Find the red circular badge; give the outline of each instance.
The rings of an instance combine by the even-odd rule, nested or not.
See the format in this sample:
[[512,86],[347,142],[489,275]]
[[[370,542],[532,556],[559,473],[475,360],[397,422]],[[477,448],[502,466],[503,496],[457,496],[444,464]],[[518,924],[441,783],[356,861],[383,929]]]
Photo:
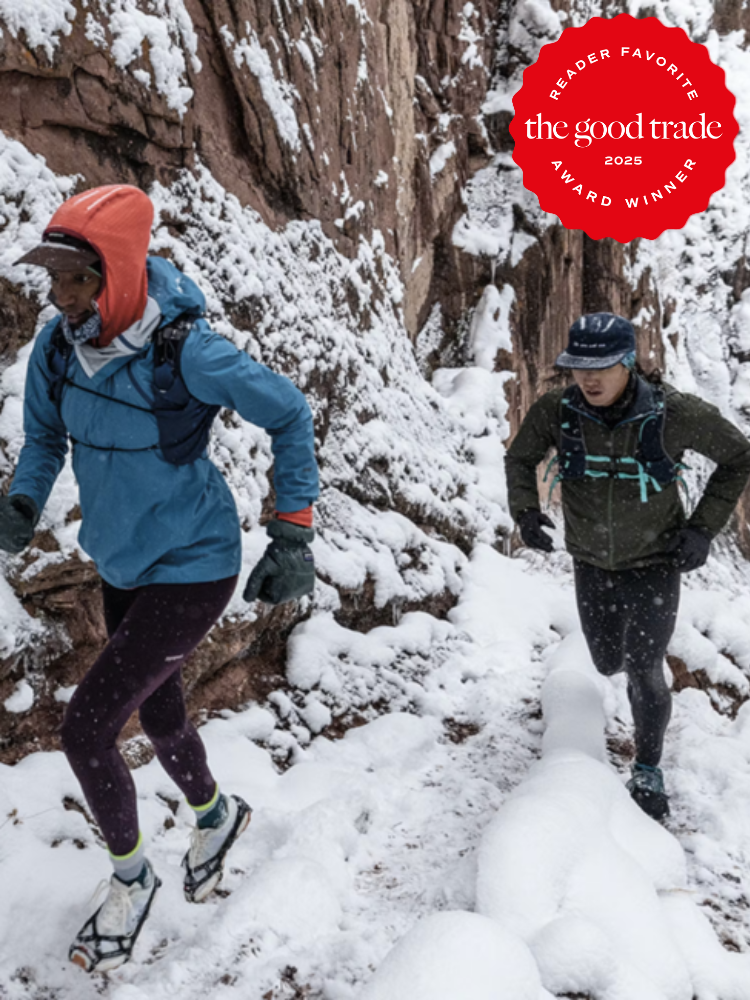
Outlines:
[[624,13],[612,19],[593,18],[580,28],[567,28],[557,42],[543,46],[536,62],[524,71],[522,88],[513,98],[515,114],[509,129],[515,140],[514,160],[523,170],[523,186],[537,194],[543,210],[557,215],[567,228],[584,230],[593,240],[610,236],[623,243],[639,237],[654,239],[666,229],[680,229],[691,214],[705,210],[712,194],[724,186],[726,169],[735,158],[733,142],[739,128],[733,114],[735,98],[726,87],[724,70],[712,63],[705,46],[692,42],[681,28],[668,28],[655,18],[636,19]]

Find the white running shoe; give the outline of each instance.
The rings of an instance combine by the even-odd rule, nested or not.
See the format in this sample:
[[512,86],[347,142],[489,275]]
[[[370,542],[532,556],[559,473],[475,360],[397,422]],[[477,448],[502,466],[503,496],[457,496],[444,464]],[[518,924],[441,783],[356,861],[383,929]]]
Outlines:
[[220,826],[201,829],[196,826],[191,835],[191,845],[182,863],[185,870],[184,883],[184,895],[189,902],[201,902],[213,891],[222,879],[225,856],[240,835],[248,826],[251,816],[251,810],[247,803],[238,796],[228,796],[226,800],[227,808],[227,817]]
[[130,960],[134,945],[147,916],[156,891],[162,883],[154,872],[150,862],[146,861],[147,873],[143,886],[138,880],[128,886],[113,875],[108,883],[104,882],[100,888],[108,885],[108,893],[104,902],[84,925],[69,949],[69,959],[89,973],[112,971]]

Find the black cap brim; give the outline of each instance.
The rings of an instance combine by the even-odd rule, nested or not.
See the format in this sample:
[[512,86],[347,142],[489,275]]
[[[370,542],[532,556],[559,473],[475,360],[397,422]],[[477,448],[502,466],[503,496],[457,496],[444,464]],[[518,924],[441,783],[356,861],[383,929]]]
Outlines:
[[43,242],[15,262],[13,266],[22,265],[31,265],[44,267],[51,270],[65,272],[84,270],[92,265],[99,264],[99,258],[95,251],[66,245]]
[[629,351],[621,351],[605,357],[581,357],[571,354],[566,351],[561,353],[556,360],[555,365],[562,368],[575,369],[597,370],[610,368],[620,362],[631,352]]

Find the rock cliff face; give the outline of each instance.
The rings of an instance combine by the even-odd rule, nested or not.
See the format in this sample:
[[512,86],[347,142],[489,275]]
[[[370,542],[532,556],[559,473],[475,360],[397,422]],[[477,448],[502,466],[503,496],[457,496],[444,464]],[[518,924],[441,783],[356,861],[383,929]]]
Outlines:
[[[359,237],[379,228],[407,278],[406,316],[412,334],[426,315],[434,238],[449,231],[460,210],[459,192],[471,170],[488,156],[488,143],[480,112],[489,81],[497,3],[489,0],[467,5],[454,0],[369,0],[272,4],[250,0],[186,0],[183,13],[192,26],[168,41],[184,50],[184,85],[194,92],[190,99],[176,97],[174,88],[144,86],[142,80],[159,79],[148,32],[123,69],[121,23],[77,9],[61,42],[52,52],[31,44],[26,32],[4,33],[0,70],[4,98],[0,112],[1,130],[44,158],[57,174],[82,174],[87,186],[120,181],[148,187],[155,179],[168,186],[182,169],[202,162],[229,192],[257,210],[269,225],[280,226],[290,219],[317,219],[345,253],[355,251]],[[451,143],[456,147],[449,168],[434,185],[429,160],[437,148]]]
[[[514,372],[508,387],[511,426],[515,429],[530,402],[556,378],[552,364],[573,318],[586,310],[609,309],[643,317],[639,352],[646,367],[664,366],[663,328],[669,327],[673,303],[657,290],[651,269],[637,264],[638,247],[591,239],[534,217],[522,195],[507,195],[513,239],[523,239],[524,253],[469,254],[452,237],[466,209],[464,190],[471,179],[491,170],[503,191],[506,167],[491,158],[510,149],[509,110],[485,106],[488,90],[520,73],[529,57],[516,29],[529,10],[497,0],[278,0],[143,0],[137,14],[118,0],[61,1],[58,20],[46,24],[33,13],[0,22],[0,133],[43,158],[53,175],[76,177],[77,188],[122,181],[161,190],[159,246],[181,264],[211,253],[204,229],[197,237],[190,199],[218,199],[201,180],[193,190],[185,178],[211,176],[229,197],[218,211],[226,217],[236,204],[253,209],[271,232],[283,232],[295,220],[319,222],[322,234],[351,267],[331,279],[331,311],[366,343],[377,322],[401,309],[399,323],[414,342],[438,305],[441,328],[422,370],[460,364],[468,318],[487,284],[513,289],[513,352],[499,351],[495,368]],[[18,563],[9,577],[27,612],[45,623],[39,640],[0,662],[0,704],[25,673],[37,693],[34,711],[12,715],[0,709],[0,752],[7,761],[51,741],[62,709],[51,693],[76,682],[104,642],[94,571],[76,557],[57,558],[55,537],[49,531],[36,539],[37,551],[55,556],[37,566]],[[355,426],[369,427],[407,362],[398,354],[378,360],[378,385],[370,411],[341,385],[355,385],[352,367],[319,365],[304,384],[313,401],[329,491],[321,516],[342,518],[341,499],[380,510],[392,505],[428,536],[448,539],[467,551],[479,525],[444,513],[472,488],[463,470],[462,445],[453,444],[454,481],[433,505],[421,506],[396,484],[397,467],[366,448],[357,477],[337,472],[334,455],[346,452],[344,418],[356,416]],[[283,683],[284,643],[301,612],[288,606],[262,615],[257,621],[228,620],[192,662],[188,678],[193,710],[218,708],[265,696]],[[442,614],[454,598],[446,582],[395,601],[379,597],[371,579],[350,587],[329,576],[337,593],[336,618],[351,628],[366,629],[414,606]],[[7,268],[0,275],[0,347],[7,365],[32,335],[42,302],[13,281]],[[241,336],[260,333],[270,301],[218,276],[214,309]],[[736,4],[716,7],[715,24],[724,31],[746,16]],[[363,247],[375,246],[398,267],[394,278],[376,255],[363,263]],[[737,264],[733,287],[738,301],[746,285],[744,265]],[[296,376],[301,370],[292,350],[285,370]],[[23,223],[25,194],[20,191],[13,202]],[[13,461],[3,456],[3,475],[8,483]],[[14,247],[3,245],[3,261],[12,261]]]

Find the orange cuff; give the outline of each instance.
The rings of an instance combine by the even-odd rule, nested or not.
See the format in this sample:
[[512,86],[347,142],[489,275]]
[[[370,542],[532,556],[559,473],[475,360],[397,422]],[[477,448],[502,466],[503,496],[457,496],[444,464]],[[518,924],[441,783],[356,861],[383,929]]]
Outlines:
[[311,528],[313,524],[313,507],[309,506],[301,511],[284,513],[280,512],[276,512],[276,519],[287,521],[305,527]]

